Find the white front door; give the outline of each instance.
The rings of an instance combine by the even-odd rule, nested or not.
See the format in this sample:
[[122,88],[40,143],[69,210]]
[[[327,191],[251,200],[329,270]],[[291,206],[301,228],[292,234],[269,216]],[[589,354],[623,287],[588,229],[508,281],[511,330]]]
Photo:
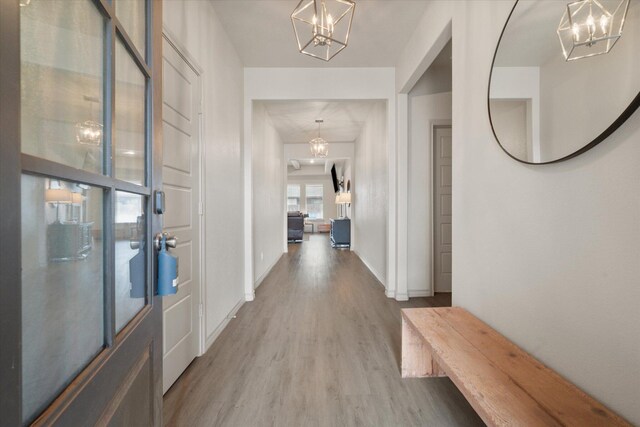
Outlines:
[[201,283],[200,264],[201,249],[200,168],[200,143],[201,85],[199,76],[183,58],[172,44],[164,38],[163,43],[163,137],[164,144],[163,161],[163,180],[166,197],[166,207],[163,230],[178,238],[178,246],[172,252],[179,256],[179,289],[176,295],[163,299],[164,344],[163,349],[164,368],[163,373],[163,392],[166,392],[196,356],[200,355],[201,343],[201,305],[200,290]]
[[434,262],[435,269],[434,286],[435,292],[451,292],[452,270],[452,132],[451,127],[435,127],[434,132],[434,234],[435,257]]

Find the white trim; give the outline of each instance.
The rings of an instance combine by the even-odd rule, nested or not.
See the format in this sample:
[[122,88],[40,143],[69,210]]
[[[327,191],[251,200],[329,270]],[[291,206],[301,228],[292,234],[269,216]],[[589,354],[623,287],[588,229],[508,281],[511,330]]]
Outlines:
[[367,268],[375,277],[378,281],[385,289],[387,296],[389,296],[388,292],[393,292],[395,296],[395,290],[393,290],[389,291],[389,290],[385,284],[385,282],[382,278],[381,274],[376,271],[356,250],[352,249],[351,248],[351,252],[353,252],[361,261]]
[[197,140],[198,150],[198,195],[199,212],[202,205],[203,209],[202,214],[198,215],[199,244],[197,249],[199,253],[199,280],[197,292],[197,300],[194,308],[200,313],[196,347],[196,357],[204,354],[206,346],[206,322],[207,312],[205,303],[206,297],[206,244],[204,236],[206,236],[205,206],[206,164],[205,160],[204,105],[204,80],[203,78],[204,70],[189,51],[169,29],[163,25],[163,30],[162,34],[163,38],[196,74],[199,88],[198,89],[200,100],[197,113],[198,117],[198,136]]
[[396,301],[407,301],[409,300],[409,296],[408,293],[402,293],[396,292],[396,293],[395,297]]
[[[252,301],[255,299],[253,271],[254,262],[253,255],[253,194],[252,178],[253,174],[252,155],[252,138],[251,134],[252,130],[253,101],[245,99],[244,114],[243,169],[243,184],[244,188],[243,213],[244,219],[243,224],[244,236],[244,291],[246,301]],[[245,105],[248,101],[249,105]]]
[[[268,276],[271,271],[280,260],[283,257],[284,253],[275,259],[275,260],[265,271],[254,283],[253,285],[254,287],[254,291],[259,287],[267,276]],[[254,296],[255,296],[255,292],[254,292]]]
[[429,290],[413,290],[409,289],[408,292],[408,296],[409,298],[420,297],[429,297],[433,296],[432,292]]
[[194,71],[198,76],[204,75],[204,70],[199,64],[196,60],[194,56],[188,51],[175,35],[166,25],[163,25],[163,36],[173,47],[176,51]]
[[202,354],[206,353],[215,341],[230,322],[238,311],[242,306],[246,302],[241,299],[231,310],[222,322],[218,326],[209,336],[206,340],[204,350]]
[[409,233],[408,226],[408,210],[409,160],[409,96],[405,93],[398,93],[397,98],[397,165],[395,173],[397,174],[396,209],[397,220],[396,239],[396,300],[400,296],[407,295],[408,283],[408,237]]

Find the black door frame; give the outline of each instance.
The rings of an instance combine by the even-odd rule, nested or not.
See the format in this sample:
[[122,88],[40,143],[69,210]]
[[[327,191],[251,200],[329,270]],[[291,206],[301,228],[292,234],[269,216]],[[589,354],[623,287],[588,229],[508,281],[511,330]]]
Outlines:
[[[104,212],[104,314],[105,340],[103,349],[33,423],[42,424],[83,425],[89,423],[107,423],[124,399],[129,386],[146,363],[150,364],[152,401],[150,418],[155,425],[162,424],[162,300],[154,294],[156,252],[152,248],[153,236],[163,228],[161,216],[153,214],[152,189],[160,189],[162,180],[162,0],[146,0],[146,60],[138,51],[123,26],[116,17],[112,0],[91,0],[105,20],[104,91],[104,119],[105,127],[104,142],[104,174],[96,174],[21,153],[21,106],[20,11],[19,0],[0,0],[0,235],[3,239],[0,261],[0,394],[0,425],[17,426],[22,424],[21,347],[22,332],[21,267],[21,174],[58,178],[102,188]],[[146,197],[147,238],[147,305],[116,335],[115,324],[115,260],[114,253],[115,231],[115,191],[125,191]],[[145,147],[146,185],[140,186],[114,178],[111,148],[115,110],[115,50],[117,39],[124,46],[146,79],[146,108]]]

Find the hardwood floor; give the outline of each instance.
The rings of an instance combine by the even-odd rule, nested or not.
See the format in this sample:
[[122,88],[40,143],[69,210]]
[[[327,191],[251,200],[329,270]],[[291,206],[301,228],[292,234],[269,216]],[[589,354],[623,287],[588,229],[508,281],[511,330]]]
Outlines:
[[458,426],[484,425],[454,385],[446,378],[420,379],[401,379],[399,370],[401,341],[400,307],[448,305],[451,299],[447,294],[432,298],[417,298],[401,304],[384,296],[384,289],[354,253],[330,248],[328,236],[315,234],[301,244],[292,244],[256,292],[256,300],[245,304],[205,355],[195,360],[164,397],[164,423],[171,426]]

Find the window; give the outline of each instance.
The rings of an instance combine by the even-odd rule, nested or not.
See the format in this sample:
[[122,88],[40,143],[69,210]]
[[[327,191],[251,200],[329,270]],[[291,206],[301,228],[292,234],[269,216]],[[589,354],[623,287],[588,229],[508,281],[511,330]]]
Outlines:
[[306,198],[306,208],[310,219],[323,219],[323,184],[309,184],[305,186]]
[[300,203],[300,185],[294,184],[288,184],[287,187],[287,212],[296,212],[301,210]]

